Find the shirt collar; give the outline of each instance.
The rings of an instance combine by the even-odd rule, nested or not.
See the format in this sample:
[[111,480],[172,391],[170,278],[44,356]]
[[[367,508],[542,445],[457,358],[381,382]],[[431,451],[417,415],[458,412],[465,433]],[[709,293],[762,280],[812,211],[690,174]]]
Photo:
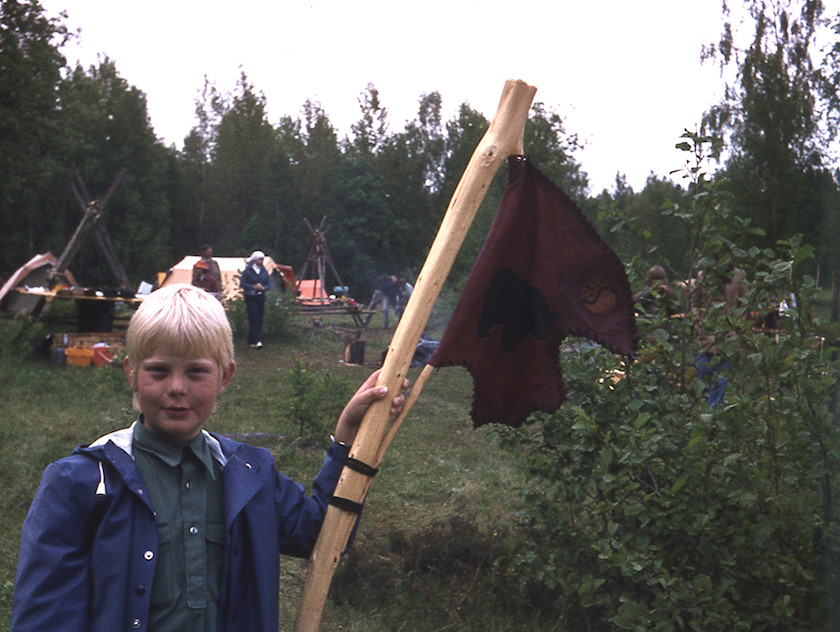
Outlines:
[[187,443],[176,442],[169,439],[164,435],[155,432],[149,429],[143,424],[141,415],[138,423],[134,424],[133,438],[135,447],[155,456],[171,467],[177,466],[182,460],[185,447],[189,448],[196,457],[207,469],[212,479],[215,480],[216,473],[212,457],[203,432],[199,434]]

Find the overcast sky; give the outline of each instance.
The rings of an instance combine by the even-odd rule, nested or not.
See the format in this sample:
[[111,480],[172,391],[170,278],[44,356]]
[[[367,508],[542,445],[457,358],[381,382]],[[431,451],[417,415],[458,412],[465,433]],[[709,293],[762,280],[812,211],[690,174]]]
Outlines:
[[307,98],[320,103],[342,138],[360,115],[358,100],[369,82],[376,86],[394,132],[415,117],[420,96],[437,90],[442,96],[445,120],[452,118],[463,101],[492,119],[506,78],[519,78],[537,87],[536,99],[563,116],[567,131],[577,133],[587,147],[577,157],[590,177],[592,194],[613,187],[616,173],[623,173],[635,190],[641,190],[650,171],[662,177],[683,165],[683,154],[674,148],[685,128],[695,130],[704,111],[722,95],[723,84],[715,67],[700,62],[701,45],[718,40],[723,25],[720,0],[506,0],[426,0],[417,3],[382,0],[178,0],[40,0],[50,14],[67,11],[66,25],[81,36],[63,51],[70,64],[94,65],[100,53],[113,59],[121,76],[147,95],[150,120],[158,136],[178,148],[194,123],[195,100],[206,75],[221,92],[233,92],[242,67],[257,90],[265,93],[272,125],[283,115],[298,116]]

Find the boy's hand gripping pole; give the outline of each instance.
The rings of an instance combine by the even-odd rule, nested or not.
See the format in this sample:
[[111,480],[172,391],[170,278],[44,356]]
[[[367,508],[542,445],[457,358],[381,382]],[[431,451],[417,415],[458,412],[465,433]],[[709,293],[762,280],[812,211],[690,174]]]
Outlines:
[[[390,420],[390,397],[400,392],[414,353],[440,291],[476,213],[498,169],[508,156],[522,154],[524,127],[536,89],[520,80],[507,80],[494,119],[473,154],[451,200],[434,242],[418,278],[405,312],[399,322],[385,357],[377,385],[389,387],[389,396],[372,404],[364,417],[350,452],[350,458],[376,468],[383,457],[381,446]],[[295,624],[295,632],[316,632],[319,627],[331,580],[357,518],[357,513],[330,504],[309,564],[307,578]],[[344,467],[333,497],[361,506],[371,483],[370,474]]]

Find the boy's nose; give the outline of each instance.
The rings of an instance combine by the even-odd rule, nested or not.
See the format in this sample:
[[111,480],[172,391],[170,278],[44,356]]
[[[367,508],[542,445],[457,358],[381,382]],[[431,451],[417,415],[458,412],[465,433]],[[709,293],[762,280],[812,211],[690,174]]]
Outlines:
[[168,385],[168,392],[175,394],[180,394],[186,392],[186,376],[178,374],[171,375]]

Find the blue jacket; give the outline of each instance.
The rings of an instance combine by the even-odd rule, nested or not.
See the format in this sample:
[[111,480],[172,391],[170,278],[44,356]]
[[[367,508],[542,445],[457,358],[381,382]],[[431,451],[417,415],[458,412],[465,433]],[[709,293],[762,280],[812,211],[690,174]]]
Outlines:
[[[261,266],[258,271],[255,271],[252,265],[247,264],[240,277],[240,286],[243,290],[244,296],[254,296],[265,293],[269,289],[270,279],[269,274],[265,268]],[[257,290],[253,286],[259,282],[265,289],[261,291]]]
[[[91,445],[77,447],[71,455],[47,466],[23,526],[11,620],[11,632],[110,632],[146,630],[158,547],[158,532],[146,489],[131,455],[133,427],[104,436]],[[332,443],[313,485],[313,495],[306,496],[303,487],[276,470],[271,452],[205,432],[212,453],[222,466],[226,522],[225,551],[217,625],[218,632],[277,632],[280,554],[307,557],[313,548],[331,496],[349,449]]]

